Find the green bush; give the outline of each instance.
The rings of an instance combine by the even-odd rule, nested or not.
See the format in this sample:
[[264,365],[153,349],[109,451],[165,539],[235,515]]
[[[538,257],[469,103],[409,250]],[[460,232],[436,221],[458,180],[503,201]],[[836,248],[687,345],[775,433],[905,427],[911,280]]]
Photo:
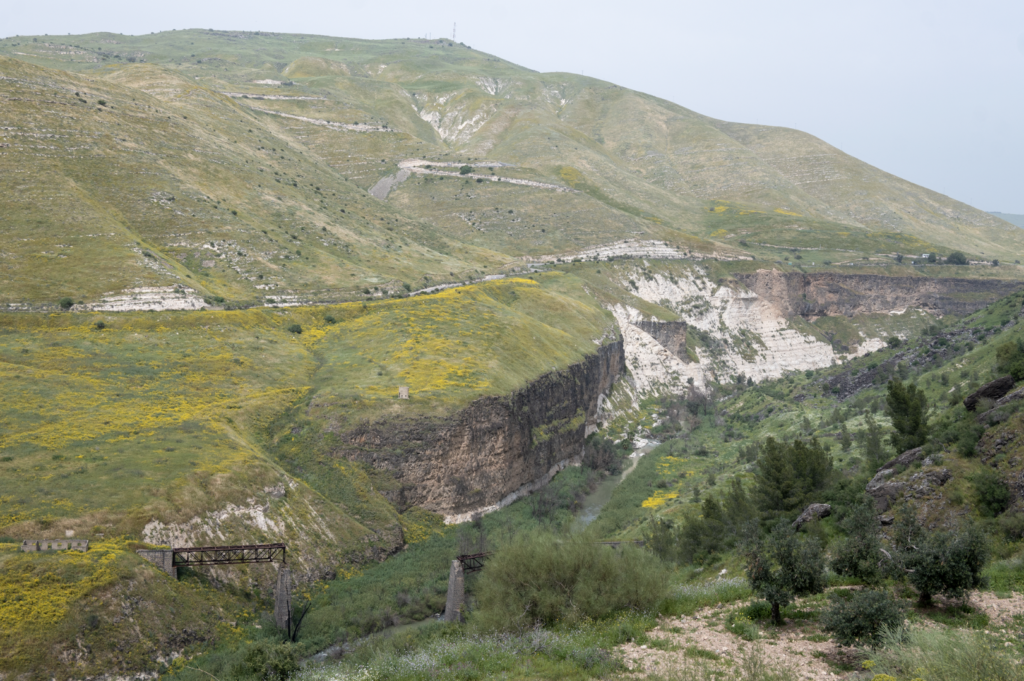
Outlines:
[[303,330],[300,324],[291,324],[286,330],[290,332],[296,334],[302,334]]
[[506,548],[496,552],[481,575],[477,590],[479,607],[472,621],[484,630],[525,630],[538,623],[549,625],[559,622],[571,623],[587,618],[598,619],[623,609],[651,610],[666,596],[669,572],[656,556],[629,544],[617,549],[593,543],[579,534],[559,539],[549,534],[530,533],[519,538]]
[[1009,487],[996,471],[987,467],[970,478],[974,488],[974,495],[979,513],[984,517],[995,517],[1006,511],[1013,499],[1013,493]]
[[958,251],[954,251],[947,256],[946,260],[946,264],[955,265],[967,265],[968,261],[966,257],[963,253]]
[[903,621],[903,612],[899,604],[888,592],[872,590],[864,590],[853,593],[852,597],[844,598],[838,593],[830,594],[830,606],[823,611],[820,619],[823,629],[830,634],[838,644],[846,646],[861,645],[877,646],[885,629],[898,627]]
[[1018,340],[1015,342],[1008,342],[1000,344],[997,348],[996,355],[996,369],[998,373],[1011,375],[1015,381],[1024,380],[1024,341]]
[[294,649],[288,644],[276,644],[265,641],[260,641],[250,645],[241,661],[232,668],[232,677],[239,681],[285,681],[299,670],[299,666]]
[[473,167],[469,165],[464,165],[460,167],[459,171],[460,175],[466,175],[471,173],[473,169]]
[[59,300],[58,304],[61,309],[66,311],[70,309],[74,304],[73,298],[68,297],[64,297]]

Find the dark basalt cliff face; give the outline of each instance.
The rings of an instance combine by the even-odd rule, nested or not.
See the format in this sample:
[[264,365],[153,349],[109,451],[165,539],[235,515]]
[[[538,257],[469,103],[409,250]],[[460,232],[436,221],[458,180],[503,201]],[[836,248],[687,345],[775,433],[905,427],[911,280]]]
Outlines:
[[772,270],[760,270],[752,274],[739,274],[734,277],[759,295],[773,303],[788,317],[849,316],[874,313],[885,313],[906,308],[915,308],[938,314],[966,315],[1020,289],[1023,281],[912,277],[893,277],[877,275],[822,273],[783,273]]
[[640,321],[635,325],[641,330],[649,334],[668,351],[687,364],[690,361],[686,350],[686,337],[687,325],[683,322]]
[[451,520],[468,519],[468,514],[506,503],[545,484],[554,473],[581,455],[588,426],[596,425],[602,396],[606,396],[626,365],[622,340],[601,347],[595,354],[566,369],[549,373],[510,395],[481,397],[450,418],[399,418],[366,423],[342,435],[343,444],[333,455],[359,461],[393,473],[401,487],[385,494],[401,510],[413,504],[443,514]]

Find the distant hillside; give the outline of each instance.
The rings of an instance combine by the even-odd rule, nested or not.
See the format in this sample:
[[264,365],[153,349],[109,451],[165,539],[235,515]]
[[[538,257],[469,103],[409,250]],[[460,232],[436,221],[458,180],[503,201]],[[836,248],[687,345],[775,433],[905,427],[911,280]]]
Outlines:
[[669,257],[787,259],[794,248],[810,250],[807,265],[850,262],[882,254],[964,251],[980,260],[1016,261],[1024,250],[1024,233],[984,212],[889,175],[797,130],[720,122],[655,97],[573,74],[540,74],[446,40],[365,41],[317,36],[190,30],[135,37],[104,33],[62,38],[22,37],[0,40],[0,187],[3,191],[0,303],[50,304],[65,295],[92,304],[113,293],[145,287],[184,285],[206,298],[247,303],[351,300],[474,278],[536,261],[607,254],[650,256],[654,247]]
[[993,211],[990,213],[1000,219],[1015,225],[1018,227],[1024,228],[1024,215],[1009,214]]

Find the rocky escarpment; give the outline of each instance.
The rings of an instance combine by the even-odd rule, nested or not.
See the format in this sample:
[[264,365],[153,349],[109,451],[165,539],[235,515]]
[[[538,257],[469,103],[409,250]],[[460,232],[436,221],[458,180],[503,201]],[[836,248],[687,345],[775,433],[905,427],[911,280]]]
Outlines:
[[638,328],[648,334],[670,353],[684,362],[690,362],[686,348],[686,333],[687,327],[684,322],[665,322],[653,321],[640,321],[635,324]]
[[808,318],[884,313],[912,308],[939,314],[967,315],[997,299],[1011,294],[1020,289],[1024,282],[999,280],[911,277],[893,277],[877,275],[824,273],[785,273],[774,270],[759,270],[752,274],[738,274],[734,277],[759,296],[775,305],[785,317],[801,316]]
[[564,370],[550,372],[510,395],[481,397],[450,418],[392,418],[362,425],[342,436],[343,445],[333,452],[334,456],[360,461],[393,474],[399,483],[398,489],[384,493],[400,510],[413,504],[445,515],[447,522],[463,522],[476,513],[496,509],[546,484],[555,473],[581,457],[585,437],[599,421],[602,397],[607,395],[626,363],[621,340],[602,346],[597,353]]

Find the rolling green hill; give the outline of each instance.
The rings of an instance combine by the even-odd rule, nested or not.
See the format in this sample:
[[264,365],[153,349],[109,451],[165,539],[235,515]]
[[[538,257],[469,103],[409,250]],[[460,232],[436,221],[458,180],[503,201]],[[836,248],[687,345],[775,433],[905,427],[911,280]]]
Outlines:
[[[887,174],[798,131],[718,121],[657,98],[579,75],[537,73],[444,39],[365,41],[318,36],[191,30],[132,37],[114,34],[0,39],[0,552],[0,674],[37,672],[53,679],[105,673],[116,659],[123,674],[163,670],[155,660],[208,645],[247,646],[275,578],[270,567],[212,568],[174,584],[132,551],[143,546],[285,541],[298,584],[332,583],[337,592],[360,570],[382,583],[369,613],[346,613],[352,634],[433,609],[439,582],[402,584],[400,610],[392,610],[392,583],[368,567],[431,537],[438,541],[403,555],[398,580],[421,550],[444,563],[458,531],[441,526],[529,495],[578,458],[593,429],[624,439],[658,427],[660,399],[731,393],[729,424],[704,419],[693,436],[714,450],[700,461],[700,475],[734,465],[741,439],[794,430],[796,409],[822,418],[840,400],[821,382],[870,367],[866,355],[918,335],[941,317],[970,313],[1021,287],[1024,232],[998,218]],[[632,537],[653,514],[683,514],[691,486],[676,470],[670,500],[624,511],[630,522],[607,530]],[[92,539],[95,556],[17,554],[18,540],[64,536]],[[196,599],[213,590],[219,619],[158,616],[160,609]],[[116,613],[138,607],[147,613],[133,634]],[[320,611],[324,646],[342,626]],[[599,473],[566,475],[576,495]],[[927,260],[956,250],[967,253],[967,265]],[[527,501],[509,512],[543,523]],[[50,651],[45,670],[31,658],[37,648]],[[653,328],[676,333],[666,349]],[[1000,307],[999,328],[1015,316]],[[120,655],[133,635],[133,658]]]
[[[4,100],[0,157],[5,194],[2,303],[42,305],[66,296],[92,304],[111,292],[183,283],[202,295],[251,305],[286,296],[305,301],[338,301],[456,281],[521,265],[523,260],[571,256],[629,239],[661,242],[680,255],[779,259],[780,248],[813,248],[818,264],[883,253],[963,250],[981,259],[1019,260],[1024,235],[991,216],[870,167],[799,131],[719,122],[665,101],[582,76],[536,73],[447,40],[363,41],[324,37],[190,30],[135,37],[100,33],[59,39],[22,37],[0,40],[0,96]],[[366,193],[386,177],[395,178],[390,189]]]

